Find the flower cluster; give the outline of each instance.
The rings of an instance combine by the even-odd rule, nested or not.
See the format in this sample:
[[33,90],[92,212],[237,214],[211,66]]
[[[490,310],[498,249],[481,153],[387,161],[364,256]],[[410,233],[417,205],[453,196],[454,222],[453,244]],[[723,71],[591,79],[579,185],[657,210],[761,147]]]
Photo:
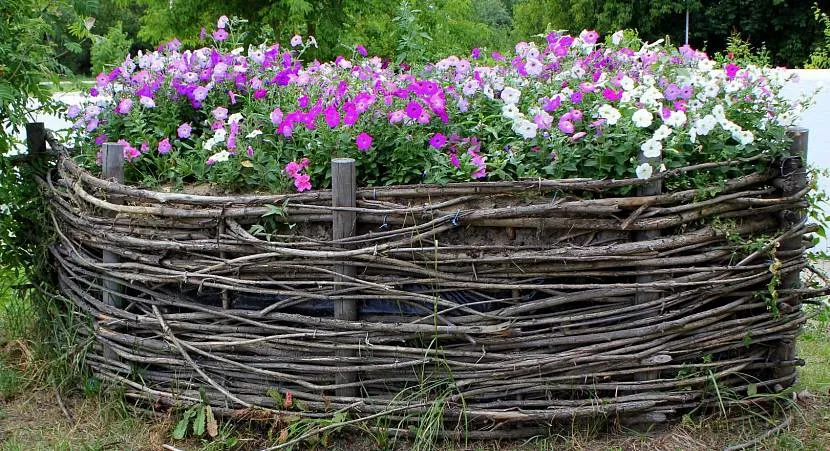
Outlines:
[[598,33],[588,30],[575,37],[553,32],[540,42],[519,42],[510,54],[473,49],[470,59],[452,56],[418,68],[397,67],[377,57],[369,57],[365,46],[354,46],[354,52],[326,63],[301,61],[305,48],[317,44],[312,37],[294,36],[288,48],[275,44],[244,48],[231,45],[233,20],[221,17],[211,35],[216,46],[184,51],[175,39],[157,50],[128,57],[120,66],[98,76],[86,103],[66,109],[87,156],[94,156],[103,141],[118,139],[135,174],[155,174],[159,182],[214,182],[237,188],[303,191],[330,183],[326,168],[334,155],[357,158],[360,184],[446,183],[473,179],[499,180],[538,177],[649,178],[658,170],[785,149],[784,130],[797,119],[807,102],[787,102],[779,93],[787,78],[783,70],[740,67],[731,63],[720,69],[706,54],[687,47],[673,48],[659,43],[645,44],[629,33],[616,32],[601,43]]
[[301,172],[308,167],[310,162],[307,158],[303,158],[299,163],[292,161],[285,166],[284,171],[289,177],[293,179],[293,184],[298,192],[306,191],[311,189],[310,176]]

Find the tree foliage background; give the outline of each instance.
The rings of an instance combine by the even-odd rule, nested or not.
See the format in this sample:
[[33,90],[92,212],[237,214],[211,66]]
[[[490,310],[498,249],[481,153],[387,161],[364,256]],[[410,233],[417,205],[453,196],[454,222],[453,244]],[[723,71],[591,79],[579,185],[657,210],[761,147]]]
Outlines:
[[[766,47],[773,64],[794,67],[804,66],[817,46],[824,45],[823,26],[815,17],[814,4],[826,12],[825,1],[805,0],[664,0],[659,2],[640,0],[277,0],[74,0],[79,14],[96,17],[94,32],[104,35],[119,23],[131,50],[153,47],[176,36],[190,46],[201,45],[199,34],[204,26],[209,34],[220,14],[247,19],[255,32],[250,35],[251,42],[265,39],[286,42],[295,34],[315,36],[320,48],[308,56],[324,60],[352,52],[355,44],[363,44],[373,53],[393,60],[401,59],[401,52],[409,52],[406,59],[432,58],[453,54],[466,54],[473,47],[504,50],[513,43],[549,30],[566,30],[574,34],[586,28],[606,33],[622,29],[635,29],[646,41],[668,37],[675,43],[684,43],[685,13],[688,8],[690,23],[690,45],[713,53],[724,49],[730,36],[738,36],[755,48]],[[94,42],[83,47],[82,53],[64,56],[60,61],[76,72],[90,72],[90,50]]]

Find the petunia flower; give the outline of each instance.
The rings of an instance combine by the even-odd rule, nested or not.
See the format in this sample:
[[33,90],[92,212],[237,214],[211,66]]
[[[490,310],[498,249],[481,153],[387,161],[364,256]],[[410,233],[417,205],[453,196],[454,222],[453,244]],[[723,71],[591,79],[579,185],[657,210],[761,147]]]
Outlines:
[[368,150],[372,145],[373,140],[372,136],[364,132],[359,134],[356,138],[356,145],[359,151],[363,151]]
[[447,141],[446,136],[439,132],[440,133],[435,133],[432,137],[429,142],[430,146],[436,149],[440,149],[443,148]]

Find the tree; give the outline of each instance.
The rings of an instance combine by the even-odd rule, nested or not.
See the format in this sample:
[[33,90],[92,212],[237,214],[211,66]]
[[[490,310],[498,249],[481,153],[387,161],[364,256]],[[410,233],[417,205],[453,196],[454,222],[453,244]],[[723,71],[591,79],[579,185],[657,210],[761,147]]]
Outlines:
[[712,52],[723,49],[729,36],[737,34],[757,47],[765,43],[775,65],[801,66],[807,59],[811,49],[821,36],[821,30],[811,11],[814,0],[668,0],[657,2],[639,0],[633,1],[611,0],[521,0],[514,5],[514,28],[519,37],[526,38],[543,30],[567,30],[573,34],[585,29],[594,29],[603,33],[624,29],[636,29],[642,38],[652,41],[668,36],[675,42],[683,42],[685,27],[685,12],[688,7],[690,14],[690,42],[694,47],[707,49]]

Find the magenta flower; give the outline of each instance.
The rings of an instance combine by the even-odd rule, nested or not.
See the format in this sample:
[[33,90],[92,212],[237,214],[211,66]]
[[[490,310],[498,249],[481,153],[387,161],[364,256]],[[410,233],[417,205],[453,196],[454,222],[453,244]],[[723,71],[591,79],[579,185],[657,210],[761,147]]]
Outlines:
[[429,142],[430,146],[436,149],[442,149],[446,143],[447,139],[444,134],[440,133],[435,133],[432,137]]
[[609,88],[604,88],[602,93],[604,98],[609,101],[618,101],[622,98],[623,90],[616,90]]
[[348,126],[352,126],[356,123],[358,119],[360,114],[354,109],[349,109],[344,113],[343,117],[343,121],[344,125]]
[[340,123],[340,116],[338,111],[336,107],[332,104],[327,107],[324,111],[324,118],[327,124],[331,128],[336,128]]
[[583,93],[580,91],[575,91],[570,95],[570,99],[573,104],[578,104],[582,102],[583,98]]
[[296,161],[290,161],[284,168],[284,172],[293,178],[294,177],[296,177],[303,168],[300,163],[294,162]]
[[188,123],[182,123],[177,129],[177,136],[181,139],[186,139],[190,137],[191,136],[192,128],[190,124]]
[[563,116],[563,118],[559,120],[558,126],[559,130],[566,134],[570,134],[574,132],[575,128],[574,124]]
[[248,146],[247,149],[247,155],[249,158],[253,158],[254,156],[254,149],[250,146]]
[[457,168],[460,168],[461,166],[460,161],[457,155],[458,154],[452,153],[450,155],[450,160],[451,164]]
[[364,132],[358,135],[355,140],[358,150],[363,151],[369,149],[372,145],[373,140],[372,136]]
[[168,138],[166,138],[159,142],[158,147],[158,152],[161,154],[168,154],[172,147],[170,143]]
[[298,192],[302,192],[304,191],[311,190],[312,186],[310,182],[310,176],[307,174],[298,174],[294,179],[294,185]]
[[729,63],[724,67],[727,77],[729,80],[733,80],[740,69],[740,67],[732,63]]
[[106,142],[108,140],[108,136],[105,134],[101,134],[103,135],[98,135],[95,139],[95,144],[99,146]]
[[480,179],[486,176],[486,164],[485,162],[486,158],[476,153],[471,150],[467,151],[471,156],[471,163],[478,168],[471,174],[472,178],[476,179]]
[[478,59],[480,58],[480,52],[481,52],[480,48],[473,48],[471,52],[471,54],[472,58],[477,60]]
[[369,54],[368,53],[366,49],[363,45],[358,44],[355,48],[355,49],[357,52],[359,54],[364,57],[365,57]]
[[412,119],[417,119],[422,115],[423,109],[420,103],[416,101],[411,101],[406,105],[405,110],[407,116]]

